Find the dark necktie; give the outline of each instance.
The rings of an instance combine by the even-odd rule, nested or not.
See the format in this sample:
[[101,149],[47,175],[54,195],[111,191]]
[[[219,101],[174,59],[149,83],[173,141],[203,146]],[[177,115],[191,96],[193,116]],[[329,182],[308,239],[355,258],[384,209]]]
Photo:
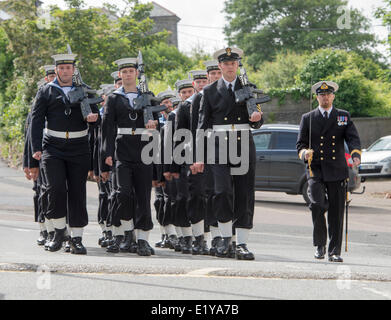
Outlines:
[[324,119],[327,120],[328,120],[328,113],[326,110],[324,113]]
[[234,94],[232,84],[230,83],[228,87],[228,92],[231,97],[234,97]]

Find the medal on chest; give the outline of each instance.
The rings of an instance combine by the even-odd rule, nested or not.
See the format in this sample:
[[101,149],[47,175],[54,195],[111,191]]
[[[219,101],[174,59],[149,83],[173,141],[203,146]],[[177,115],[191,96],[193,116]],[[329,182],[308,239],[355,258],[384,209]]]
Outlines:
[[338,116],[337,119],[338,126],[343,126],[347,125],[348,119],[348,117],[346,116]]

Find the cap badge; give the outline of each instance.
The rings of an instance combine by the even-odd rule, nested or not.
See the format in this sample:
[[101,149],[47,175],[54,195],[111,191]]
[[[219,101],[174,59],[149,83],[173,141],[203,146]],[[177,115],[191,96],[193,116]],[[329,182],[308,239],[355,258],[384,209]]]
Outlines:
[[321,90],[325,90],[329,89],[328,85],[325,83],[323,83],[321,87]]

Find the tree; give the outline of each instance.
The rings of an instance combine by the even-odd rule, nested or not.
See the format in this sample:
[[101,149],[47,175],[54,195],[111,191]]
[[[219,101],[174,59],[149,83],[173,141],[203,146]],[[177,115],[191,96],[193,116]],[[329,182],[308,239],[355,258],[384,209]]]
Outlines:
[[[313,84],[323,80],[331,80],[337,82],[340,88],[336,95],[335,107],[347,110],[355,117],[387,116],[390,112],[391,100],[391,88],[389,84],[382,81],[380,65],[375,64],[371,60],[367,61],[357,54],[341,50],[323,49],[315,52],[307,59],[298,75],[296,85],[308,94]],[[315,99],[313,104],[316,105]]]
[[[347,10],[347,0],[271,0],[267,1],[257,0],[225,0],[225,10],[228,23],[225,27],[225,34],[230,44],[239,46],[245,51],[249,64],[256,68],[265,60],[270,61],[281,51],[288,50],[299,53],[309,52],[326,47],[364,52],[368,55],[369,47],[374,47],[376,43],[375,36],[369,33],[370,23],[358,10],[354,9]],[[348,19],[344,19],[344,14],[350,17],[350,26]]]

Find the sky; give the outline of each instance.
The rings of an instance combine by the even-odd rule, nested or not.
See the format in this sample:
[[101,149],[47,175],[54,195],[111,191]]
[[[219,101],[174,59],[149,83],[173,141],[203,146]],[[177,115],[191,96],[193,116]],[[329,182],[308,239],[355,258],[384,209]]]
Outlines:
[[[225,16],[223,12],[224,4],[224,0],[154,0],[155,2],[173,12],[181,19],[178,26],[178,34],[179,48],[182,52],[189,53],[195,48],[203,48],[205,52],[211,53],[223,47],[227,44],[223,32],[223,28],[226,23]],[[376,21],[373,17],[374,9],[384,5],[383,0],[349,0],[349,5],[362,11],[364,15],[373,19],[373,23],[372,31],[377,35],[380,40],[386,40],[388,33],[387,28],[379,26],[382,21]],[[105,2],[109,2],[106,0],[84,0],[89,6],[100,6]],[[64,1],[52,0],[43,0],[45,6],[48,5],[58,4],[61,8],[64,6]],[[378,49],[383,53],[388,55],[387,48],[381,45]],[[108,1],[119,6],[124,2],[120,0]],[[141,0],[141,2],[150,2],[146,0]]]

